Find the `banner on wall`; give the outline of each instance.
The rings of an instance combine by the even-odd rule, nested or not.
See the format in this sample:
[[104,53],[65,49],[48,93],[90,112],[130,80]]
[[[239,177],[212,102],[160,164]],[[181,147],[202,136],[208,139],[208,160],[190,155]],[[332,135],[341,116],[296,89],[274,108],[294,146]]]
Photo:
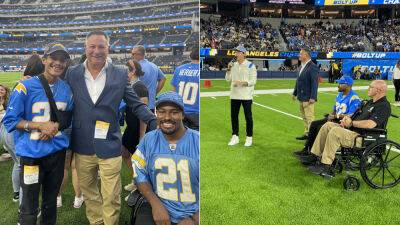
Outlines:
[[390,73],[392,73],[394,69],[397,62],[397,60],[371,60],[369,59],[361,60],[345,59],[347,60],[343,60],[342,69],[344,75],[352,76],[353,74],[354,68],[359,67],[361,67],[361,71],[364,71],[366,67],[371,72],[375,71],[376,67],[377,69],[378,67],[383,75]]
[[345,6],[364,5],[389,5],[400,4],[400,0],[315,0],[315,5],[324,6],[340,6],[347,5]]

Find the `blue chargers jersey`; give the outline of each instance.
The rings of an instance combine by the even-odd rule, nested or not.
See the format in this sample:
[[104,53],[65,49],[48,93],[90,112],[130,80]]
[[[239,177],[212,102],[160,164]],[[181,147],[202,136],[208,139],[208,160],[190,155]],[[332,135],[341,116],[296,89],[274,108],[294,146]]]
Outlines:
[[178,67],[175,69],[173,77],[170,84],[176,87],[176,91],[182,96],[184,103],[184,109],[186,114],[199,114],[199,79],[200,75],[199,64],[188,63]]
[[199,210],[199,133],[188,128],[183,137],[177,142],[176,146],[171,146],[160,129],[157,129],[146,134],[139,144],[135,152],[132,156],[132,160],[134,171],[134,178],[137,183],[148,182],[152,187],[154,192],[159,198],[169,213],[171,221],[178,224],[182,219],[190,217]]
[[[23,131],[25,130],[16,129],[16,125],[22,120],[37,122],[45,122],[50,121],[50,105],[44,89],[41,84],[40,79],[36,76],[18,83],[11,95],[9,104],[2,122],[9,133],[15,130],[14,138],[16,153],[18,156],[22,156],[34,158],[40,158],[48,155],[68,147],[69,145],[69,138],[64,131],[60,132],[53,138],[47,141],[39,140],[40,131],[34,130],[30,132]],[[54,99],[59,110],[64,111],[71,111],[73,106],[72,92],[67,83],[59,79],[51,88],[53,92]]]
[[334,111],[339,115],[345,114],[347,115],[351,115],[356,111],[358,107],[361,102],[361,100],[357,94],[352,90],[351,89],[349,93],[347,96],[343,96],[343,92],[339,92],[339,93],[336,98],[336,102],[334,107]]

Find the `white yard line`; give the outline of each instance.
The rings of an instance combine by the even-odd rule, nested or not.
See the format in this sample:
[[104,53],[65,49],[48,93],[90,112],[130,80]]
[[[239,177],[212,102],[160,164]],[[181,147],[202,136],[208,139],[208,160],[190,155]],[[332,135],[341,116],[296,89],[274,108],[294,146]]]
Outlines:
[[212,99],[216,99],[216,97],[211,97]]
[[283,114],[288,116],[291,117],[301,120],[302,120],[302,118],[292,114],[285,112],[279,110],[265,105],[255,102],[253,102],[254,104],[267,109]]
[[[256,90],[255,89],[254,94],[258,95],[267,94],[284,94],[284,93],[288,94],[293,92],[293,89],[270,89],[268,90]],[[200,96],[203,97],[219,97],[228,96],[230,95],[230,91],[221,91],[217,92],[201,92]],[[337,87],[323,87],[325,88],[320,88],[319,87],[318,92],[322,92],[337,91]],[[368,86],[355,86],[351,89],[356,90],[367,90],[368,88]],[[395,87],[392,85],[388,85],[389,90],[390,89],[392,89]]]
[[337,94],[326,92],[319,92],[322,94],[331,95],[336,96],[339,94],[335,93]]

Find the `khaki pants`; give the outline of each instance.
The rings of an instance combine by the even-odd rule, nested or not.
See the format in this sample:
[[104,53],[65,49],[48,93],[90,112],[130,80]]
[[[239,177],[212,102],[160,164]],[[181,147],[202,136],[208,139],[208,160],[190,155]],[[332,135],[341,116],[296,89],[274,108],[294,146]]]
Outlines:
[[309,128],[312,121],[314,121],[315,118],[314,113],[314,107],[315,103],[311,104],[308,102],[300,102],[300,110],[301,116],[303,120],[304,124],[304,133],[307,135],[309,131]]
[[[119,217],[121,205],[120,192],[121,194],[121,179],[120,175],[122,160],[122,156],[106,159],[101,159],[94,155],[87,156],[89,155],[76,154],[76,167],[78,174],[79,185],[80,185],[86,206],[86,215],[91,225],[97,225],[103,223],[106,225],[119,225]],[[101,195],[98,186],[98,171],[100,171],[101,191]]]
[[[321,128],[312,147],[311,152],[316,155],[321,157],[321,162],[325,164],[331,165],[335,157],[336,151],[341,147],[354,148],[354,141],[359,134],[353,131],[340,127],[340,125],[336,123],[330,122],[326,122]],[[357,146],[361,146],[362,142],[361,138],[358,138],[356,144]]]

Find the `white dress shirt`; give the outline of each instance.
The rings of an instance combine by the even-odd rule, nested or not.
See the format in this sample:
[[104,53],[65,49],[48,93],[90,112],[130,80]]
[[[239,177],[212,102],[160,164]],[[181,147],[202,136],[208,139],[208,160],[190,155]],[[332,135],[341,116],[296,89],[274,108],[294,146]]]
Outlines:
[[306,66],[311,60],[310,58],[306,63],[303,64],[302,62],[301,67],[299,73],[299,77],[300,75],[301,74],[303,70]]
[[87,67],[87,61],[85,61],[84,64],[85,68],[85,72],[84,74],[86,86],[93,103],[97,103],[96,102],[103,90],[105,86],[106,80],[106,69],[108,66],[108,62],[106,62],[104,66],[96,78],[97,79],[93,79],[93,77]]

